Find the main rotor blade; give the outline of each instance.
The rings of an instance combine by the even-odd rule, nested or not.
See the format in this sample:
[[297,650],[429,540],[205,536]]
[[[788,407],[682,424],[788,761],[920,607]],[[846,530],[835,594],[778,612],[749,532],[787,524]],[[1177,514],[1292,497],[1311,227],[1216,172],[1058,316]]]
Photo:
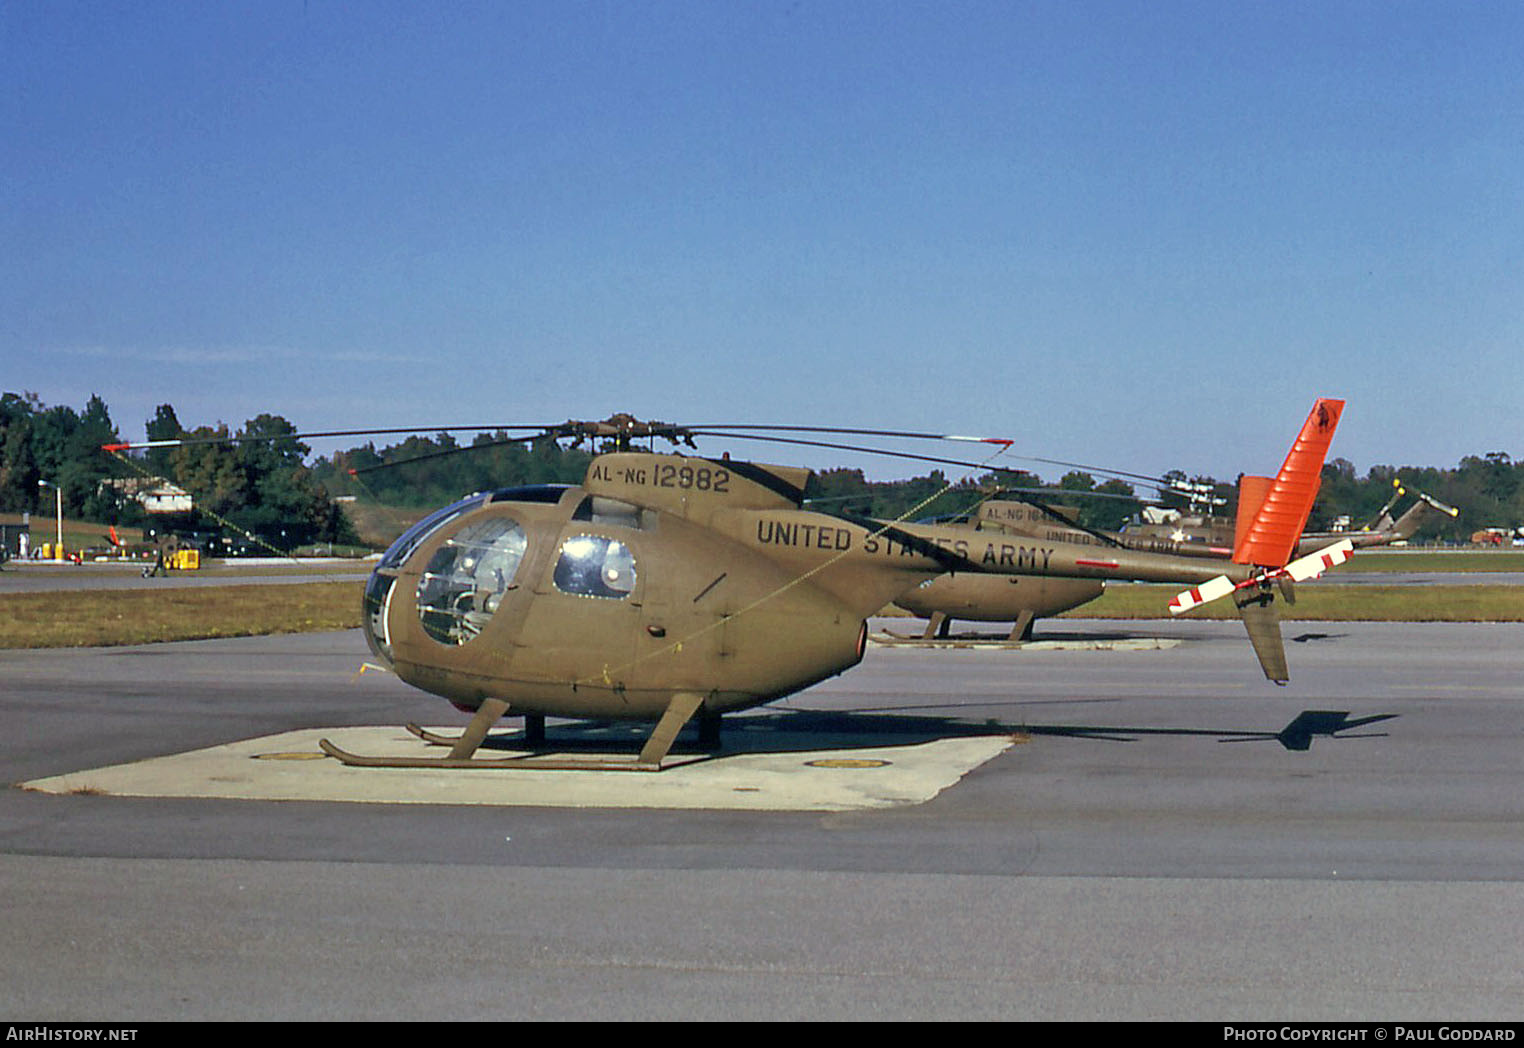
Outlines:
[[[758,434],[728,433],[717,433],[693,427],[690,431],[697,436],[726,436],[732,439],[748,440],[846,451],[992,472],[1029,474],[1029,471],[987,462],[978,463],[865,446],[783,437],[775,437]],[[1077,467],[1110,476],[1130,478],[1154,486],[1166,483],[1160,478],[1097,467]],[[1074,465],[1074,464],[1014,455],[1026,461],[1036,461],[1059,465]]]
[[868,429],[841,427],[826,427],[791,425],[711,424],[688,428],[696,433],[708,430],[748,430],[774,432],[800,432],[889,437],[911,439],[945,440],[961,442],[984,443],[1011,446],[1015,442],[1009,438],[972,436],[905,431]]
[[[785,425],[758,425],[725,424],[687,427],[694,435],[727,435],[743,439],[770,439],[786,443],[792,442],[781,438],[752,437],[733,431],[748,430],[763,432],[790,432],[874,436],[909,439],[921,439],[993,444],[1009,449],[1016,443],[1008,438],[970,436],[907,431]],[[1108,468],[1022,454],[1006,451],[1009,456],[1020,460],[1104,474],[1109,476],[1145,481],[1151,484],[1169,484],[1164,478]],[[912,454],[800,440],[800,444],[846,450],[864,451],[896,457],[921,458]],[[926,457],[925,461],[961,464]],[[731,431],[723,434],[717,431]]]
[[[1007,474],[1031,473],[1026,470],[989,463],[975,463],[884,448],[780,436],[768,436],[761,432],[857,435],[901,439],[943,440],[994,445],[1003,453],[1024,461],[1081,470],[1107,477],[1138,482],[1163,492],[1171,490],[1171,481],[1149,475],[1054,459],[1010,453],[1013,441],[1007,438],[879,429],[790,425],[713,424],[697,427],[680,427],[670,423],[641,422],[628,415],[615,415],[605,420],[526,425],[509,424],[391,427],[252,435],[183,436],[169,439],[102,444],[104,452],[173,448],[213,444],[235,444],[267,441],[464,432],[530,431],[527,436],[443,450],[405,460],[357,469],[356,473],[488,447],[549,437],[567,439],[601,438],[627,441],[632,437],[658,437],[691,444],[691,437],[699,435],[837,450]],[[1074,496],[1131,498],[1110,493],[1075,491]]]
[[382,462],[372,465],[352,468],[348,470],[349,475],[355,476],[423,461],[437,459],[470,452],[489,450],[514,444],[520,444],[544,439],[545,434],[536,433],[521,437],[515,437],[447,448],[414,456],[409,458]]
[[467,426],[399,427],[367,429],[303,432],[269,435],[234,435],[203,437],[186,437],[135,442],[103,443],[102,450],[112,452],[223,443],[224,444],[284,440],[300,440],[341,437],[454,432],[481,432],[519,430],[533,430],[541,432],[551,428],[547,426],[511,425],[495,424],[491,425]]

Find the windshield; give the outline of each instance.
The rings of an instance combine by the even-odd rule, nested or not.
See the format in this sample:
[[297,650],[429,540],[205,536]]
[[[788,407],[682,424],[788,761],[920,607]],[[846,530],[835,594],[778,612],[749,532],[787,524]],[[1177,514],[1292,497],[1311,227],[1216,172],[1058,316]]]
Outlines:
[[396,574],[411,553],[430,535],[450,521],[484,503],[487,495],[474,495],[429,514],[406,530],[389,548],[379,562],[367,583],[363,603],[362,624],[368,644],[373,652],[390,664],[392,655],[386,620]]
[[463,644],[478,635],[497,610],[505,593],[510,589],[526,548],[526,534],[517,521],[507,517],[493,517],[463,526],[458,533],[448,538],[432,555],[417,588],[417,608],[423,628],[434,639],[446,644]]
[[385,553],[376,570],[399,568],[411,552],[431,534],[447,522],[480,505],[486,501],[487,496],[478,494],[459,501],[434,512],[416,523],[402,534]]

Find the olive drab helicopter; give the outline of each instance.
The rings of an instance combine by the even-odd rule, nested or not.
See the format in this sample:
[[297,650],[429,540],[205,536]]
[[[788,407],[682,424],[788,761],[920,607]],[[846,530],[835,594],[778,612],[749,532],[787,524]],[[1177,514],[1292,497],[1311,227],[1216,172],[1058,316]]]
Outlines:
[[[1393,496],[1377,513],[1373,521],[1362,528],[1303,533],[1297,551],[1303,555],[1346,537],[1356,550],[1393,544],[1409,539],[1432,513],[1456,518],[1460,511],[1415,488],[1410,489],[1399,479],[1393,479]],[[1116,534],[1118,539],[1136,548],[1150,548],[1189,555],[1225,558],[1231,555],[1236,527],[1235,518],[1187,513],[1156,523],[1145,523]],[[1391,515],[1398,502],[1410,493],[1415,501],[1396,519]]]
[[1105,589],[1103,580],[1014,575],[1000,576],[965,573],[948,573],[927,581],[896,598],[894,605],[929,621],[921,639],[948,638],[953,619],[995,623],[1012,623],[1009,640],[1032,639],[1032,626],[1037,619],[1051,617],[1072,610],[1100,597]]
[[[947,639],[954,619],[993,623],[1012,622],[1009,641],[1032,640],[1034,621],[1075,609],[1103,595],[1104,580],[1013,575],[1001,576],[966,573],[947,573],[922,583],[895,599],[895,606],[928,621],[922,640]],[[1086,544],[1105,534],[1074,524],[1062,507],[1053,507],[1032,498],[994,501],[996,495],[1009,493],[1011,489],[998,488],[970,511],[951,522],[976,532],[1000,533]],[[1055,519],[1064,525],[1061,534],[1043,534],[1015,525],[1010,518],[1019,515],[1051,524]],[[1122,544],[1102,541],[1103,545],[1117,546]]]
[[[1081,525],[1074,510],[1019,493],[1034,490],[996,488],[964,515],[963,525],[979,531],[997,531],[1038,539],[1125,548],[1142,551],[1228,560],[1234,553],[1235,517],[1173,513],[1174,519],[1161,523],[1128,524],[1123,531],[1099,530]],[[924,583],[895,600],[897,606],[929,621],[923,638],[948,637],[953,619],[1014,623],[1009,639],[1031,638],[1033,621],[1074,609],[1102,595],[1103,585],[1094,581],[949,574]],[[1456,517],[1459,511],[1394,478],[1392,496],[1369,524],[1359,529],[1303,533],[1298,540],[1297,556],[1305,556],[1347,538],[1356,550],[1392,544],[1408,539],[1432,512]],[[1415,501],[1395,520],[1391,515],[1398,502],[1410,493]],[[1153,481],[1165,492],[1168,480],[1128,474],[1131,478]]]
[[[721,715],[774,701],[853,667],[866,652],[867,618],[913,586],[948,572],[1086,580],[1124,579],[1193,585],[1173,603],[1193,605],[1231,594],[1243,612],[1267,677],[1284,683],[1286,672],[1274,602],[1277,593],[1347,556],[1347,546],[1298,563],[1288,555],[1312,505],[1318,474],[1344,402],[1320,399],[1280,473],[1258,505],[1241,507],[1241,518],[1254,524],[1230,563],[992,534],[982,537],[959,527],[891,522],[802,509],[810,469],[632,448],[633,438],[667,439],[676,447],[738,427],[681,427],[617,416],[603,422],[540,427],[535,435],[606,441],[579,486],[538,485],[475,494],[432,513],[405,532],[380,559],[364,589],[363,629],[372,651],[401,679],[473,715],[462,735],[447,739],[413,727],[423,741],[450,745],[448,757],[374,757],[349,753],[323,739],[322,749],[347,765],[400,767],[512,767],[659,770],[680,729],[695,719],[705,741],[717,741]],[[506,715],[525,717],[526,736],[542,742],[546,716],[656,722],[637,758],[475,757],[489,730]],[[797,438],[748,437],[814,444]]]

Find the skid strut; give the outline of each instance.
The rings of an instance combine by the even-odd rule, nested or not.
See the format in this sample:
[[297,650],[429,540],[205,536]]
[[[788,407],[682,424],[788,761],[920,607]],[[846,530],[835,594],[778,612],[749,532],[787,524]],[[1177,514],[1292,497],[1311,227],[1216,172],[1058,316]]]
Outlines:
[[[452,746],[449,755],[441,757],[366,756],[345,751],[327,739],[319,740],[320,749],[347,766],[358,767],[471,769],[480,768],[555,770],[659,771],[678,733],[700,708],[704,697],[696,693],[685,692],[674,695],[639,755],[633,759],[524,756],[497,758],[479,758],[474,756],[489,730],[508,710],[508,703],[495,699],[485,700],[462,735],[455,739],[439,736],[412,725],[408,729],[423,740]],[[538,727],[543,739],[543,718]],[[526,723],[526,731],[533,731],[532,726]]]

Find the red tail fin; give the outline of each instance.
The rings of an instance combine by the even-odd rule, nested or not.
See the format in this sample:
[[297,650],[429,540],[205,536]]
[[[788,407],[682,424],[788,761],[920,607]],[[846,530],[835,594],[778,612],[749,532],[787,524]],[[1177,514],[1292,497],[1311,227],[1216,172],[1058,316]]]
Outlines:
[[1250,527],[1255,520],[1274,482],[1273,478],[1246,474],[1239,477],[1239,491],[1235,522],[1234,550],[1241,548]]
[[1271,483],[1248,527],[1240,520],[1233,562],[1278,567],[1286,565],[1294,554],[1320,484],[1322,465],[1344,406],[1344,401],[1324,398],[1317,401],[1278,474]]

